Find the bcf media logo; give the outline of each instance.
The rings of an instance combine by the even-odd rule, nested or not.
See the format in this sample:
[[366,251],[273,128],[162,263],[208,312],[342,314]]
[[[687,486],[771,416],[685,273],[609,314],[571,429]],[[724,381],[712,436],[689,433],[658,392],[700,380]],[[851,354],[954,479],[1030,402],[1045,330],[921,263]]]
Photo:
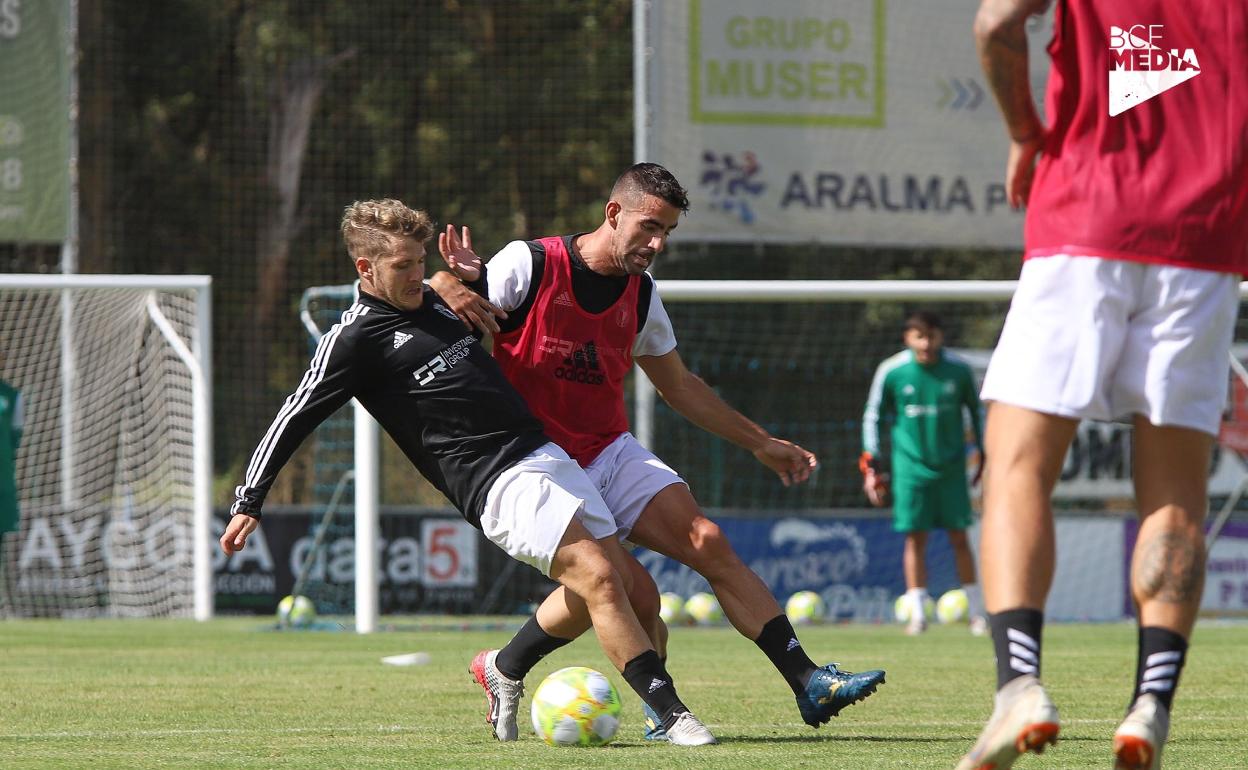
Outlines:
[[1200,67],[1194,48],[1166,48],[1164,26],[1157,24],[1137,24],[1126,27],[1110,26],[1109,116],[1116,116],[1200,74]]

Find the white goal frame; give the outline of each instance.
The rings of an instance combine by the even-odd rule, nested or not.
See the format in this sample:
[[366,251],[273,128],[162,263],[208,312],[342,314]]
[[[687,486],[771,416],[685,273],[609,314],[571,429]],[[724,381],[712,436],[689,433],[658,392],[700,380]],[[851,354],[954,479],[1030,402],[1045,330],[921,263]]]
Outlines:
[[[0,274],[0,288],[33,291],[58,291],[68,299],[76,289],[137,289],[192,292],[195,298],[196,318],[192,339],[188,343],[179,336],[151,296],[147,303],[148,315],[177,356],[187,368],[192,381],[193,447],[193,521],[192,554],[194,594],[193,601],[193,617],[201,622],[211,619],[214,613],[214,592],[212,558],[212,512],[211,503],[213,472],[212,431],[212,326],[211,275],[162,276],[158,275]],[[72,354],[62,334],[61,366],[67,382],[74,372]],[[65,402],[72,397],[66,387],[62,393],[62,414],[68,418],[72,411]],[[62,301],[62,313],[66,319],[72,317],[73,303],[67,299]],[[73,498],[72,479],[62,488],[62,495]],[[62,434],[72,441],[72,433],[65,427]]]

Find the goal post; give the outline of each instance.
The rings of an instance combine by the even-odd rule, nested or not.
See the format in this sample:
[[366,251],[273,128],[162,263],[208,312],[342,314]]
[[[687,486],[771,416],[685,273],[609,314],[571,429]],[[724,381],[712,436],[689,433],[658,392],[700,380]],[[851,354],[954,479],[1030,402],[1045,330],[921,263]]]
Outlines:
[[[362,635],[377,631],[380,612],[379,588],[376,576],[378,568],[377,548],[380,538],[380,427],[358,400],[351,399],[353,462],[350,480],[353,486],[354,563],[355,567],[353,596],[356,631]],[[355,284],[312,287],[305,290],[300,302],[300,320],[315,344],[336,320],[332,311],[322,313],[319,320],[309,306],[322,301],[345,308],[356,296]],[[327,506],[327,514],[332,517],[335,513],[336,495]]]
[[0,614],[28,617],[177,616],[206,620],[213,616],[212,518],[211,277],[205,276],[0,274],[0,339],[5,340],[0,376],[22,392],[26,418],[17,464],[20,517],[19,530],[5,538],[0,561]]

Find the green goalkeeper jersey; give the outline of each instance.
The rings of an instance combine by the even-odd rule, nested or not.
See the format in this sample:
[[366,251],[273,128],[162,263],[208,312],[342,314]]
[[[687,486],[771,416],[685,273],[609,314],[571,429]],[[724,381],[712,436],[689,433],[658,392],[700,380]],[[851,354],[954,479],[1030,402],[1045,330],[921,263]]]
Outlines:
[[20,391],[0,379],[0,534],[16,531],[18,527],[18,502],[16,482],[16,451],[21,437],[23,422],[23,411]]
[[930,365],[919,364],[908,348],[880,363],[873,379],[863,417],[863,450],[879,458],[881,449],[879,428],[882,420],[891,419],[892,467],[893,482],[933,480],[954,473],[966,473],[966,442],[963,409],[969,414],[976,445],[982,449],[981,407],[973,374],[969,366],[960,359],[942,350],[937,361]]

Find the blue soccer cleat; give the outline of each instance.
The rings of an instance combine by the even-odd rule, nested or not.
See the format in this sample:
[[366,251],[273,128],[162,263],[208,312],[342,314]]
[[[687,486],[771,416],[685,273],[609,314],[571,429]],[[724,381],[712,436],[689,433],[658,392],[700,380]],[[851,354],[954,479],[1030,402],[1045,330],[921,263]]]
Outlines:
[[643,701],[644,721],[644,728],[643,739],[649,741],[668,741],[668,735],[659,716],[650,706]]
[[817,728],[839,714],[842,709],[871,695],[879,685],[885,683],[885,671],[874,670],[858,673],[840,671],[834,662],[817,669],[809,681],[803,694],[796,697],[801,716],[808,725]]

